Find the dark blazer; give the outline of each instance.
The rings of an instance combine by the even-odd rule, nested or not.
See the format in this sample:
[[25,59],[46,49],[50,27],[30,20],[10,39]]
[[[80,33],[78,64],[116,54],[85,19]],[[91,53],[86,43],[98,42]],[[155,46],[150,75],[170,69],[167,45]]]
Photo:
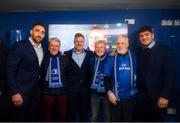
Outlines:
[[8,113],[9,115],[9,101],[8,96],[7,83],[5,79],[6,78],[5,75],[6,58],[6,51],[4,46],[2,42],[0,40],[0,120],[3,121],[9,121],[9,118],[10,120]]
[[34,92],[39,89],[39,85],[38,81],[39,77],[40,67],[38,62],[38,58],[34,49],[30,41],[28,40],[24,41],[21,41],[14,44],[11,48],[8,55],[7,61],[7,65],[6,69],[7,79],[9,90],[11,96],[17,93],[21,93],[24,97],[26,95],[30,95]]
[[88,63],[90,56],[93,54],[90,51],[86,50],[85,49],[86,55],[82,64],[81,68],[78,66],[76,62],[72,59],[72,55],[73,49],[70,50],[65,52],[65,54],[69,59],[70,66],[69,79],[69,83],[68,85],[69,91],[74,91],[89,90],[90,86],[90,78],[91,78],[89,62]]
[[[174,67],[172,55],[172,52],[169,47],[156,43],[154,47],[151,49],[150,50],[149,62],[147,72],[145,77],[144,77],[146,89],[148,94],[152,100],[156,100],[160,97],[165,97],[163,98],[169,99],[171,95],[172,90],[174,85]],[[137,80],[137,86],[140,92],[142,91],[143,77],[144,68],[142,66],[142,48],[139,48],[138,52],[137,53],[137,63],[138,68],[137,73],[138,71]]]
[[5,85],[5,71],[6,57],[6,52],[4,46],[2,42],[0,42],[0,97],[2,93],[3,95],[4,90],[6,90]]

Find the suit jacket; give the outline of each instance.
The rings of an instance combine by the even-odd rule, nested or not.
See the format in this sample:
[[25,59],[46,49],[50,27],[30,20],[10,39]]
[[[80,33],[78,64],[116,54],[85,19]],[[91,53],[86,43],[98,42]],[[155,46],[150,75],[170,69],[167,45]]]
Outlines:
[[38,58],[34,49],[30,41],[28,40],[24,41],[16,42],[11,48],[8,55],[7,61],[7,65],[6,69],[7,79],[9,91],[11,96],[17,93],[21,93],[23,96],[30,95],[34,92],[37,92],[39,89],[39,85],[38,81],[39,77],[40,67],[38,62]]
[[[171,95],[172,90],[174,85],[174,67],[172,55],[172,52],[169,47],[156,43],[155,46],[151,49],[151,54],[149,57],[149,61],[147,73],[145,77],[145,84],[147,93],[150,97],[152,100],[156,100],[160,97],[165,97],[163,98],[169,99]],[[141,83],[142,84],[143,82],[143,76],[144,69],[142,66],[142,57],[141,53],[143,52],[141,47],[138,51],[137,54],[137,63],[138,68],[137,73],[138,71],[137,80],[137,86],[139,90],[140,94],[142,89]]]
[[6,58],[6,53],[5,48],[2,42],[0,42],[0,97],[3,96],[5,96],[7,92],[7,89],[5,79],[5,72]]
[[86,50],[85,49],[86,55],[84,59],[81,67],[79,67],[77,63],[74,61],[72,57],[73,49],[70,50],[65,52],[65,54],[69,59],[70,66],[69,79],[69,83],[68,85],[69,91],[79,91],[84,90],[86,91],[90,89],[90,78],[91,78],[89,62],[88,62],[91,55],[92,55],[90,51]]
[[6,61],[5,63],[6,58],[6,54],[4,46],[1,41],[0,44],[0,79],[6,79],[4,78],[5,76],[5,65]]

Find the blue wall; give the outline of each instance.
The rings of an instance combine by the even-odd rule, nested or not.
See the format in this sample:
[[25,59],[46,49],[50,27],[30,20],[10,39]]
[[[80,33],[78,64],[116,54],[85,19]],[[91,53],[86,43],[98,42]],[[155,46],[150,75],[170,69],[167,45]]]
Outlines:
[[[125,9],[121,10],[112,10],[90,11],[64,11],[42,12],[32,12],[24,13],[26,12],[6,13],[0,13],[0,38],[4,40],[6,44],[10,43],[6,40],[7,36],[6,35],[7,31],[14,29],[21,29],[23,32],[23,38],[27,37],[29,32],[29,30],[34,23],[38,21],[41,21],[48,25],[49,24],[55,23],[60,24],[79,24],[84,23],[82,24],[101,23],[103,24],[108,23],[117,23],[124,22],[124,19],[128,18],[132,18],[136,20],[134,25],[128,25],[129,34],[130,40],[131,40],[134,47],[136,47],[138,43],[136,42],[138,41],[137,36],[137,32],[138,28],[144,25],[149,25],[153,27],[154,27],[156,34],[156,39],[160,42],[164,44],[168,45],[172,47],[174,52],[174,57],[176,65],[176,88],[178,89],[175,91],[180,93],[180,60],[179,56],[180,52],[180,26],[161,26],[161,20],[164,19],[180,19],[180,9],[178,10],[159,10],[161,9],[155,10],[134,10]],[[47,42],[47,38],[49,37],[46,37],[46,44]]]

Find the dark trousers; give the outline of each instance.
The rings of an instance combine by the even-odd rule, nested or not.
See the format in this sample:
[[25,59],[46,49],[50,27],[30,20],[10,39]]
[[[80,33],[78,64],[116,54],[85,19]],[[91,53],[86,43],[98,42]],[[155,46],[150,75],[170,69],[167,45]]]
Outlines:
[[5,82],[6,81],[0,78],[0,122],[4,121],[2,122],[4,122],[12,120],[10,118],[9,110],[10,102],[8,95],[7,87],[5,83],[4,85]]
[[67,104],[67,95],[57,96],[53,96],[43,95],[42,98],[42,120],[46,122],[48,122],[52,121],[54,113],[56,113],[55,116],[57,116],[57,120],[61,122],[65,122],[66,120]]
[[72,122],[76,122],[78,121],[83,122],[87,122],[88,120],[89,111],[90,105],[90,95],[88,91],[81,91],[77,92],[69,92],[68,97],[68,121]]
[[12,115],[11,115],[12,117],[12,121],[21,122],[31,122],[36,121],[36,122],[40,120],[39,110],[40,110],[39,108],[40,98],[39,94],[35,95],[26,97],[23,98],[23,102],[24,101],[22,106],[20,107],[15,107],[12,103],[11,106],[11,110],[10,108]]
[[176,121],[179,122],[180,122],[180,92],[177,92],[176,97]]
[[6,95],[6,98],[4,95],[0,95],[0,122],[4,122],[11,121],[10,117],[11,117],[9,113],[9,107],[10,103],[8,98],[7,97],[9,96]]
[[104,116],[104,120],[105,122],[109,122],[110,120],[110,107],[108,98],[106,93],[91,93],[91,108],[92,114],[91,121],[94,122],[99,122],[100,113],[101,105],[102,107],[103,114]]
[[152,100],[148,97],[141,99],[138,98],[136,102],[136,106],[134,120],[138,122],[161,122],[165,121],[166,111],[167,111],[166,107],[165,109],[160,109],[157,105],[157,101],[154,101]]
[[110,115],[112,123],[113,122],[131,122],[133,117],[134,110],[136,101],[134,100],[136,99],[121,99],[119,102],[118,100],[116,105],[111,104],[111,109],[110,107],[111,113],[111,115]]

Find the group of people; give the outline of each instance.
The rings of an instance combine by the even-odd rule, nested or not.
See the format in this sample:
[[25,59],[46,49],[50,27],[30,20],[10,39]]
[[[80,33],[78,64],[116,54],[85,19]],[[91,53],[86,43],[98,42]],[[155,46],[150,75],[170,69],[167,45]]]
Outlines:
[[43,46],[41,44],[45,36],[45,25],[41,23],[37,23],[32,26],[29,39],[15,43],[11,48],[8,54],[6,64],[6,78],[8,85],[8,90],[11,102],[12,121],[68,121],[72,122],[79,121],[87,122],[88,121],[97,122],[101,120],[106,122],[127,121],[164,121],[168,105],[170,100],[174,82],[174,70],[172,52],[169,47],[162,45],[155,41],[153,27],[145,26],[139,29],[138,34],[140,42],[140,46],[136,54],[129,49],[129,40],[127,35],[118,35],[116,42],[116,50],[111,53],[108,52],[107,47],[107,43],[105,39],[99,39],[92,44],[93,48],[87,49],[84,48],[85,42],[85,38],[83,34],[77,32],[74,36],[74,48],[68,51],[62,52],[58,49],[61,49],[61,41],[55,37],[49,39],[48,46],[48,53],[45,52]]

